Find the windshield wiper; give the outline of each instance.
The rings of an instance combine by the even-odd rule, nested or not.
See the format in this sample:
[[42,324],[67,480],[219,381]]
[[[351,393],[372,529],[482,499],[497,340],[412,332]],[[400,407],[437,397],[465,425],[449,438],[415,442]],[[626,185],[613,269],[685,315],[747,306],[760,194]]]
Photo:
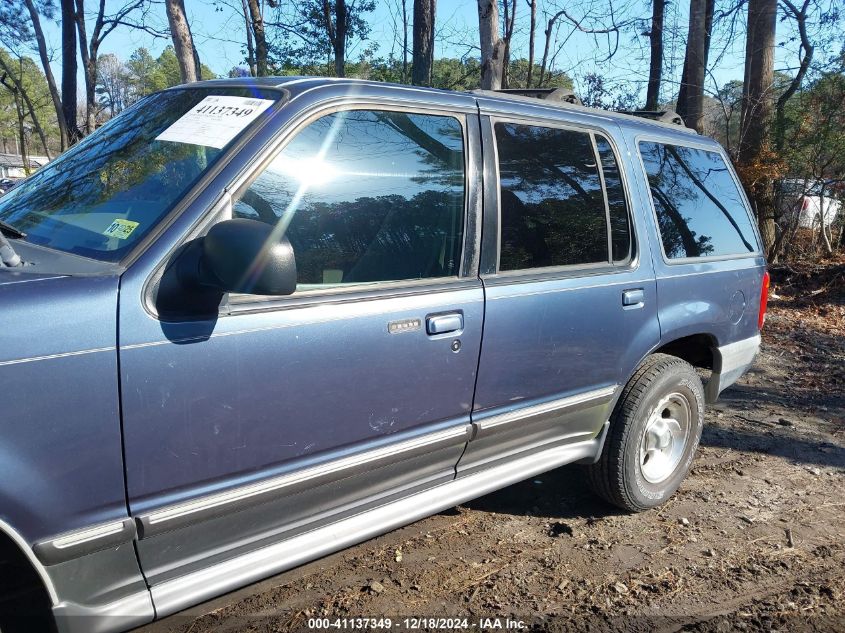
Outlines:
[[0,220],[0,231],[9,236],[13,238],[21,239],[26,237],[26,233],[9,224],[2,220]]

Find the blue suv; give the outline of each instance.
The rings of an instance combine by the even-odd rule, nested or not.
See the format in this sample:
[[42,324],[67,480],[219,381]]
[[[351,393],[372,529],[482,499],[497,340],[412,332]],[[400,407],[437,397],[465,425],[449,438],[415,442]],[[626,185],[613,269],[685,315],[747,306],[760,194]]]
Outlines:
[[0,629],[3,633],[42,626],[87,633],[131,628],[560,465],[580,461],[598,495],[630,512],[656,507],[674,493],[688,471],[701,434],[704,407],[749,368],[759,347],[768,280],[755,223],[728,157],[718,144],[680,126],[553,101],[491,92],[459,93],[349,80],[286,78],[202,82],[151,94],[0,199]]

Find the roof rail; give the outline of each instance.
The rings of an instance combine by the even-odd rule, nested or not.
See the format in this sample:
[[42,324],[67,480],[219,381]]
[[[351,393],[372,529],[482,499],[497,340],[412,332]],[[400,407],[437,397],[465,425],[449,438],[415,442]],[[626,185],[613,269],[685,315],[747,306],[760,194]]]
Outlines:
[[527,88],[523,89],[499,89],[492,91],[498,93],[523,96],[532,97],[555,102],[564,102],[579,105],[583,105],[579,97],[570,88]]
[[512,100],[526,102],[539,101],[538,105],[544,105],[612,116],[644,118],[648,119],[654,124],[674,129],[679,132],[697,135],[698,133],[695,129],[687,127],[679,115],[671,109],[659,110],[620,110],[616,111],[599,109],[583,105],[578,98],[570,89],[562,88],[533,88],[529,89],[506,89],[492,90],[476,89],[469,91],[474,94],[485,97],[491,97],[508,98]]
[[673,110],[667,109],[663,110],[619,110],[620,113],[649,119],[672,124],[679,125],[685,127],[685,123],[679,114]]

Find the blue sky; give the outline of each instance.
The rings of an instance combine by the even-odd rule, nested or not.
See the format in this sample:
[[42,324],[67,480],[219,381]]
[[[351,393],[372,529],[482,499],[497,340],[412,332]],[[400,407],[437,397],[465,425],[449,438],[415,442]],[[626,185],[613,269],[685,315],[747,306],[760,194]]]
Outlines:
[[[610,84],[644,86],[648,68],[647,38],[641,36],[642,28],[628,28],[619,38],[617,52],[608,60],[608,51],[616,45],[612,38],[581,33],[570,28],[561,28],[556,42],[566,42],[554,59],[555,68],[566,72],[576,80],[576,90],[585,73],[598,72],[608,79]],[[186,7],[202,62],[219,75],[225,75],[232,67],[243,64],[242,42],[244,38],[243,17],[221,1],[186,0]],[[475,1],[439,0],[437,8],[435,56],[440,57],[458,57],[469,54],[477,55],[477,14]],[[678,82],[685,43],[683,37],[688,5],[686,0],[667,2],[664,75],[667,93],[676,90],[672,82]],[[394,37],[395,14],[401,0],[377,0],[377,10],[369,18],[372,28],[368,42],[356,45],[350,52],[349,59],[357,59],[365,48],[376,46],[375,57],[385,57],[393,50],[399,54]],[[744,37],[722,38],[716,36],[711,51],[711,61],[716,61],[706,87],[711,90],[729,80],[742,78]],[[169,43],[168,39],[154,37],[142,31],[119,27],[104,41],[100,54],[113,53],[126,60],[134,49],[144,46],[155,56]],[[527,56],[528,28],[528,10],[525,2],[519,2],[513,57]],[[648,0],[617,0],[617,21],[630,17],[651,15]],[[539,0],[536,58],[541,58],[545,39],[542,30],[554,0]],[[567,8],[577,17],[590,16],[592,7],[599,12],[610,3],[605,0],[583,0],[577,3],[566,2]],[[167,24],[162,4],[155,4],[147,20],[150,26],[165,32]],[[776,57],[779,67],[795,66],[796,53],[788,47],[781,47]],[[60,31],[56,23],[46,23],[45,28],[50,47],[55,51],[59,49]],[[107,0],[107,6],[116,8],[123,3]],[[235,6],[240,6],[240,0],[224,0]],[[673,94],[663,94],[663,98],[672,98]],[[407,0],[410,12],[412,0]]]

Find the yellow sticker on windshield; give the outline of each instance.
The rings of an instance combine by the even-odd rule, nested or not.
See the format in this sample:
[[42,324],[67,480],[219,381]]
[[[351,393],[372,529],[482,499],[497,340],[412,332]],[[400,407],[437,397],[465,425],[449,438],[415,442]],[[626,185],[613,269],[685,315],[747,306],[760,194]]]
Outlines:
[[122,240],[127,239],[135,229],[139,226],[138,222],[131,221],[123,219],[115,219],[112,223],[103,233],[105,235],[111,237],[115,237]]

